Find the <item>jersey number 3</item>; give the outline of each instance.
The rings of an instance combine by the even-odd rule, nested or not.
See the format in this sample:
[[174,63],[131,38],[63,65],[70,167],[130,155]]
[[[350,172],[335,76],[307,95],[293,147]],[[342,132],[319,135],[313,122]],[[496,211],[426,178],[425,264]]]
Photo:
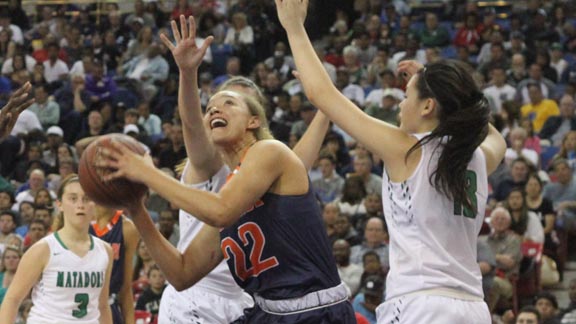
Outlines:
[[477,211],[477,199],[476,195],[477,187],[477,176],[475,172],[467,169],[466,173],[466,177],[465,181],[466,191],[467,196],[473,208],[473,211],[469,208],[464,206],[461,202],[456,202],[455,200],[454,207],[454,215],[467,217],[468,218],[475,218]]
[[229,251],[234,257],[234,269],[237,276],[244,281],[251,277],[255,277],[265,271],[275,267],[279,264],[276,257],[270,257],[262,261],[262,255],[266,241],[263,233],[260,227],[255,222],[249,222],[242,225],[238,228],[238,235],[241,240],[243,245],[246,246],[249,244],[248,236],[251,236],[252,246],[249,260],[252,266],[248,267],[246,263],[246,256],[241,246],[235,241],[232,238],[228,237],[223,240],[221,246],[225,259],[227,260],[231,257]]
[[73,309],[72,315],[76,318],[82,318],[87,315],[87,306],[89,302],[89,295],[85,293],[79,293],[74,296],[74,302],[79,304],[78,309],[74,310]]

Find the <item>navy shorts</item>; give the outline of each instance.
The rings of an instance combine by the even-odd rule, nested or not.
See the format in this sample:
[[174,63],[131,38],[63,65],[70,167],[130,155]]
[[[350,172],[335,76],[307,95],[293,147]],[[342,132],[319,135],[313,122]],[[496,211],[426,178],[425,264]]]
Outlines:
[[343,302],[330,306],[295,314],[285,315],[277,315],[268,313],[264,311],[257,306],[245,310],[245,315],[230,324],[259,324],[263,323],[286,324],[356,324],[356,320],[355,313],[350,302],[348,301],[343,301]]

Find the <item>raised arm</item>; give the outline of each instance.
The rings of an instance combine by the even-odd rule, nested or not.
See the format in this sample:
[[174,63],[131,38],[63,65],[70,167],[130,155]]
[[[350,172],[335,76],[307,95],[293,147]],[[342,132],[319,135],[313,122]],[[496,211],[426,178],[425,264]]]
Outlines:
[[21,112],[29,107],[34,101],[34,99],[28,99],[30,88],[31,90],[31,84],[28,82],[21,87],[12,94],[9,99],[7,103],[0,111],[0,141],[4,140],[5,138],[9,136]]
[[139,204],[134,206],[129,206],[128,213],[132,218],[136,226],[152,257],[157,263],[165,275],[168,281],[179,291],[186,289],[193,285],[207,274],[221,262],[222,258],[222,254],[220,248],[220,238],[218,229],[205,225],[196,237],[188,246],[186,250],[182,255],[156,228],[143,204]]
[[403,162],[405,154],[415,141],[413,137],[403,132],[396,127],[371,117],[364,113],[342,94],[338,90],[332,83],[315,52],[304,28],[304,22],[308,4],[308,0],[275,0],[280,20],[287,32],[289,41],[298,71],[300,75],[305,92],[312,104],[324,112],[328,118],[337,124],[346,132],[367,146],[368,149],[378,155],[387,163],[398,161]]
[[184,140],[190,167],[186,168],[183,176],[185,183],[197,183],[207,180],[218,171],[223,164],[221,159],[213,144],[210,140],[202,123],[202,116],[201,105],[198,90],[198,69],[208,48],[214,37],[208,37],[199,49],[196,44],[196,27],[194,18],[190,16],[188,22],[182,14],[180,20],[180,32],[175,21],[170,22],[175,40],[175,46],[164,34],[160,35],[162,42],[170,49],[179,68],[178,110],[182,121]]
[[506,150],[506,143],[502,135],[498,131],[495,127],[490,124],[489,127],[489,132],[487,136],[483,142],[480,146],[486,158],[487,171],[489,175],[490,174],[495,171],[498,166],[501,162],[504,157]]

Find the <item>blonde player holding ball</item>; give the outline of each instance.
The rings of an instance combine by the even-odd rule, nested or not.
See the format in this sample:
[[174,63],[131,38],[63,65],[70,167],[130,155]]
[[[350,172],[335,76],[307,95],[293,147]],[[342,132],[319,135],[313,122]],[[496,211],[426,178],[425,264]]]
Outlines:
[[57,206],[61,212],[59,216],[59,229],[35,244],[25,253],[0,309],[0,323],[13,323],[16,318],[17,311],[22,301],[32,289],[32,306],[27,323],[44,324],[52,323],[67,324],[72,323],[95,324],[112,324],[112,319],[108,299],[109,284],[112,264],[112,249],[107,243],[88,234],[90,223],[88,208],[93,205],[83,191],[76,175],[71,175],[64,179],[58,192]]
[[487,191],[487,176],[497,167],[504,156],[506,145],[502,137],[495,128],[489,125],[489,104],[466,69],[460,64],[446,61],[429,64],[426,68],[413,61],[400,62],[399,71],[409,78],[405,98],[400,104],[400,128],[367,116],[335,88],[314,52],[304,26],[308,0],[276,0],[279,18],[286,31],[304,89],[310,101],[333,121],[383,160],[385,167],[382,192],[385,215],[390,235],[390,270],[387,280],[386,301],[377,308],[378,323],[491,323],[490,314],[483,298],[480,270],[476,262],[476,241],[483,221]]

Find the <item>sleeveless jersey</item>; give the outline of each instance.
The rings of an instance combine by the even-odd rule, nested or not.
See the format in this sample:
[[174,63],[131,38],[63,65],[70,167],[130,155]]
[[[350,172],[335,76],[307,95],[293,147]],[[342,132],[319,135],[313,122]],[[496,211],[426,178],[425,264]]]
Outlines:
[[[405,181],[400,183],[392,182],[385,170],[383,174],[383,202],[384,212],[390,236],[390,269],[387,279],[386,300],[410,293],[428,289],[444,288],[455,289],[474,296],[483,298],[481,275],[476,259],[477,253],[477,237],[482,225],[488,193],[487,174],[485,157],[481,149],[477,148],[468,166],[466,186],[470,201],[477,206],[476,211],[470,210],[439,192],[430,184],[430,176],[436,169],[442,146],[435,150],[438,140],[434,140],[422,146],[422,156],[414,173]],[[427,134],[416,134],[419,140]]]
[[[279,195],[267,193],[233,225],[221,231],[221,246],[224,257],[227,261],[236,282],[249,293],[256,293],[263,298],[275,300],[299,297],[312,292],[336,286],[341,282],[337,271],[336,264],[324,226],[319,206],[314,196],[312,187],[309,181],[309,191],[303,195]],[[239,165],[235,171],[239,170]]]
[[49,260],[43,271],[39,281],[32,290],[32,299],[33,305],[30,311],[28,322],[40,324],[67,324],[72,323],[99,324],[100,312],[98,307],[100,294],[104,285],[106,272],[109,260],[105,247],[106,243],[99,239],[91,236],[92,244],[91,248],[85,256],[80,257],[66,248],[59,238],[57,232],[41,239],[49,245]]
[[[219,265],[214,268],[209,274],[195,284],[195,287],[200,287],[214,292],[223,297],[236,298],[243,295],[243,291],[234,281],[226,263],[223,260]],[[179,210],[180,241],[177,246],[178,250],[183,253],[191,242],[196,236],[205,224],[184,210]],[[218,192],[225,183],[230,170],[227,166],[223,166],[216,174],[207,181],[189,186],[200,190],[212,192]],[[189,161],[184,168],[189,168]]]
[[113,264],[110,283],[110,294],[118,294],[120,291],[123,283],[124,273],[124,266],[125,250],[123,234],[123,226],[122,211],[118,211],[104,229],[100,229],[94,220],[89,228],[89,234],[97,237],[111,245],[113,252]]

